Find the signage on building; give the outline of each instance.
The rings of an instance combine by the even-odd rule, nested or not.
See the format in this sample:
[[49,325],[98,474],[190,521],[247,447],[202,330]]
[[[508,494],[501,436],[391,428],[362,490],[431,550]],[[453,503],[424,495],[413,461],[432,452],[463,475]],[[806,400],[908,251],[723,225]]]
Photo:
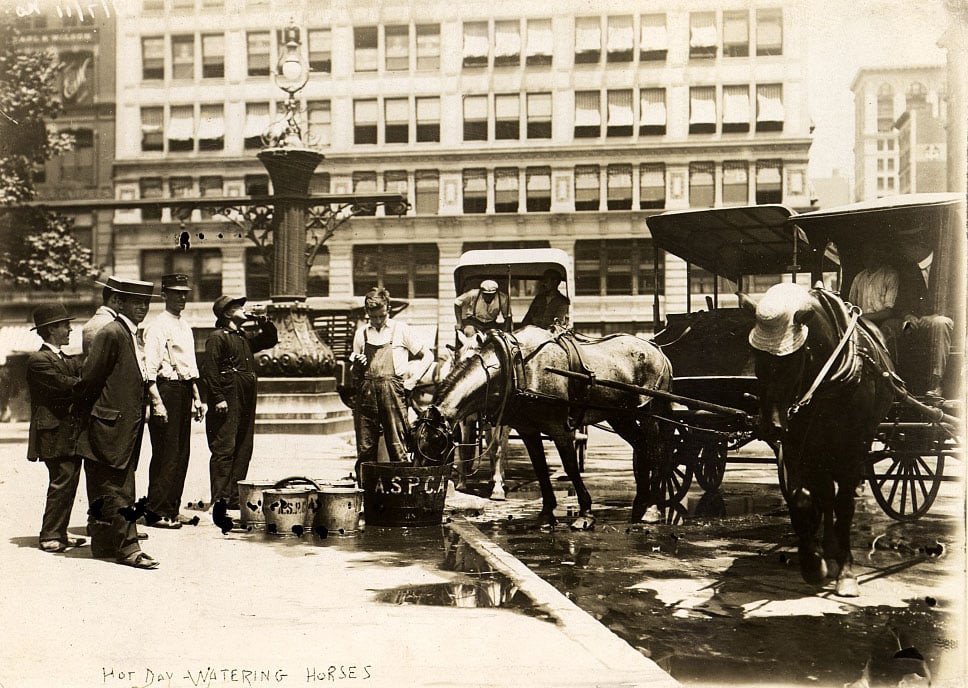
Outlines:
[[932,143],[928,144],[918,144],[918,154],[917,159],[920,161],[941,161],[946,159],[946,144],[942,143]]

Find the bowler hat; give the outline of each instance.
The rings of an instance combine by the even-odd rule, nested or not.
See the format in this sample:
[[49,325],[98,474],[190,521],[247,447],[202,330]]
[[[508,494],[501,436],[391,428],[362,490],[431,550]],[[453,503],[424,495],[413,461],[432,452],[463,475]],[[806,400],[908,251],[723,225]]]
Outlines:
[[162,275],[161,282],[161,290],[170,290],[191,291],[192,288],[189,283],[189,278],[187,274],[179,273],[175,273],[171,274]]
[[106,282],[96,282],[96,284],[109,288],[118,293],[147,297],[153,297],[153,292],[154,284],[151,282],[109,276]]
[[223,294],[216,299],[213,304],[213,312],[217,318],[221,319],[226,309],[233,305],[243,306],[247,301],[247,297],[240,297],[234,298]]
[[62,303],[46,303],[38,306],[33,310],[32,314],[35,325],[32,330],[38,329],[41,327],[63,321],[69,321],[75,319],[69,315]]
[[498,285],[496,281],[488,279],[481,282],[480,288],[483,293],[490,293],[492,294],[498,292]]

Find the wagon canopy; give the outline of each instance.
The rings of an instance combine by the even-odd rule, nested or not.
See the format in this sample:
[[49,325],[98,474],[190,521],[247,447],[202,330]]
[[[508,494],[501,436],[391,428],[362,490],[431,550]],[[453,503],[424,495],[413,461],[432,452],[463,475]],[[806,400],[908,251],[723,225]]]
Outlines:
[[454,271],[455,288],[459,294],[468,282],[474,279],[502,277],[510,276],[511,279],[540,279],[546,269],[557,269],[566,283],[571,279],[571,258],[564,250],[551,248],[537,248],[533,249],[515,249],[471,250],[462,254]]
[[[787,221],[792,217],[799,217],[794,210],[779,204],[677,211],[671,211],[650,217],[646,221],[656,246],[712,273],[738,283],[742,275],[778,274],[798,270],[817,261],[804,233]],[[829,257],[824,263],[824,270],[836,269]]]

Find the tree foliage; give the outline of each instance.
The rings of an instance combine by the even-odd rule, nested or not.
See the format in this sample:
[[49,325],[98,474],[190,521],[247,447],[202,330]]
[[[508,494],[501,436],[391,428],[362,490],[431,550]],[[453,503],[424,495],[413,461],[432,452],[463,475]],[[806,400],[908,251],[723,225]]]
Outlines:
[[33,178],[36,169],[52,157],[73,149],[74,138],[47,125],[62,112],[62,104],[57,96],[57,76],[61,65],[56,55],[46,52],[21,50],[18,46],[18,31],[8,21],[0,24],[0,276],[21,285],[42,289],[61,290],[75,287],[78,280],[94,274],[90,250],[78,243],[71,233],[72,224],[67,218],[51,213],[15,207],[35,197]]

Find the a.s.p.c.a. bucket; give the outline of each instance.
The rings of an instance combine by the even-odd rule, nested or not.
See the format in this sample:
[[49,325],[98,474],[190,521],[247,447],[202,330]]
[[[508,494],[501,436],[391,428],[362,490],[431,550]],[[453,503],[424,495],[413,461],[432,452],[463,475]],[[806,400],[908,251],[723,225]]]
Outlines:
[[316,485],[280,486],[278,482],[276,487],[265,489],[263,493],[263,509],[266,525],[266,532],[276,535],[292,535],[301,536],[306,530],[306,524],[317,489]]
[[260,528],[265,527],[265,518],[263,513],[264,489],[275,487],[277,480],[243,480],[238,482],[239,499],[241,524],[243,528]]
[[408,463],[368,463],[361,464],[363,492],[364,518],[367,526],[438,526],[441,522],[452,465],[448,464],[437,466],[414,466]]
[[313,532],[320,535],[346,534],[355,532],[359,529],[359,525],[363,491],[352,484],[331,484],[321,483],[315,494],[315,513],[312,523]]

